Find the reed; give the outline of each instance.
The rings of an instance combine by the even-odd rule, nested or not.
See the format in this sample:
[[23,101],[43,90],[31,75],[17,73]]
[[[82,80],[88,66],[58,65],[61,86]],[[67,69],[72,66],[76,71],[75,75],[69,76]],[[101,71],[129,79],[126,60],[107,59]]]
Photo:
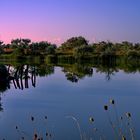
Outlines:
[[[110,126],[111,126],[113,137],[114,137],[113,140],[136,140],[135,129],[133,124],[132,115],[130,112],[125,112],[127,113],[120,114],[117,108],[116,102],[114,99],[110,99],[108,103],[107,101],[107,104],[103,106],[104,113],[106,114]],[[17,133],[19,139],[24,140],[28,139],[37,140],[49,140],[58,139],[53,137],[55,136],[47,129],[48,117],[49,116],[44,116],[42,120],[45,128],[43,132],[41,132],[41,135],[37,130],[37,128],[40,126],[35,125],[37,122],[37,117],[31,115],[29,121],[30,119],[31,124],[33,127],[33,135],[29,134],[27,133],[29,132],[24,131],[17,125],[16,124],[15,129]],[[91,127],[91,133],[87,134],[81,126],[78,119],[75,117],[71,115],[72,116],[67,116],[64,118],[68,119],[72,119],[74,122],[79,134],[79,139],[82,140],[108,140],[107,136],[99,129],[101,128],[96,127],[96,118],[95,118],[92,116],[91,115],[88,119],[88,121]],[[112,116],[115,116],[115,118],[112,118]]]

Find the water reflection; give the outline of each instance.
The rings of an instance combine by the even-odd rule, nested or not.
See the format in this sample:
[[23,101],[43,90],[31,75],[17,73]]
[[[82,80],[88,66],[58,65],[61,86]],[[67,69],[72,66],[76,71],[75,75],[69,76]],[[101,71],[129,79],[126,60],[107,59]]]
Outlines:
[[[21,64],[13,65],[12,64],[2,65],[1,63],[0,68],[0,92],[2,93],[11,88],[11,85],[14,85],[14,88],[22,90],[30,88],[29,86],[36,87],[37,85],[37,77],[47,77],[47,76],[55,73],[55,66],[53,65],[48,65],[44,64],[38,65]],[[93,70],[96,69],[96,73],[104,73],[107,80],[111,80],[111,76],[112,76],[117,72],[120,70],[114,65],[105,65],[107,64],[102,65],[96,64],[98,65],[89,64],[85,64],[75,63],[73,64],[57,64],[65,75],[66,79],[71,82],[76,83],[86,77],[93,77]],[[2,105],[0,102],[0,110],[3,110]],[[1,101],[1,97],[0,99]]]
[[99,65],[96,70],[97,74],[99,72],[100,73],[104,73],[105,75],[105,77],[107,81],[111,80],[111,77],[115,75],[115,73],[116,73],[120,70],[114,65]]
[[7,69],[5,65],[0,65],[0,92],[4,92],[5,91],[10,87],[10,83],[8,78],[9,74]]
[[74,64],[74,65],[66,67],[64,66],[62,70],[64,72],[67,79],[68,80],[72,82],[76,82],[75,83],[79,81],[79,80],[84,78],[86,76],[91,77],[93,74],[93,68],[89,66],[86,66],[78,64]]
[[22,65],[20,66],[14,67],[10,65],[8,67],[9,76],[9,80],[12,81],[12,82],[16,90],[17,88],[23,90],[25,88],[29,88],[29,80],[31,80],[32,86],[35,87],[36,85],[36,76],[35,67],[34,67],[27,65]]
[[18,65],[20,64],[15,65],[9,64],[11,65],[0,65],[0,92],[3,92],[10,88],[10,85],[13,84],[15,88],[16,89],[20,89],[22,90],[26,88],[29,88],[29,81],[33,87],[36,87],[37,83],[37,77],[47,77],[47,76],[55,73],[55,66],[58,66],[62,68],[62,72],[64,73],[67,80],[71,82],[76,83],[86,77],[93,77],[93,73],[95,69],[96,73],[101,73],[105,74],[105,78],[107,81],[111,80],[111,77],[115,75],[119,70],[123,70],[126,73],[132,73],[139,72],[140,70],[140,64],[138,63],[130,63],[126,62],[124,66],[124,63],[117,63],[117,61],[114,61],[111,63],[107,61],[103,61],[103,63],[92,62],[88,63],[74,63],[70,64],[68,63],[66,64],[62,63],[58,63],[54,65],[52,64],[38,64],[34,65],[30,64],[31,65],[27,64]]
[[7,69],[5,65],[0,65],[0,111],[3,111],[3,109],[1,101],[2,97],[1,99],[1,93],[5,92],[6,90],[10,88],[10,82],[8,78],[9,74]]
[[[35,118],[33,122],[36,126],[38,130],[37,134],[41,131],[46,133],[46,127],[42,126],[44,123],[44,116],[47,115],[49,119],[47,121],[50,131],[53,130],[51,134],[54,134],[56,139],[66,139],[64,137],[70,134],[72,136],[68,139],[72,139],[76,140],[80,138],[76,129],[72,129],[76,127],[71,127],[73,124],[72,120],[66,119],[65,117],[70,115],[74,116],[78,120],[83,131],[81,132],[85,132],[83,129],[87,130],[87,135],[90,130],[95,130],[94,134],[97,138],[99,130],[100,131],[105,133],[101,133],[108,137],[112,136],[110,139],[114,139],[111,127],[112,123],[115,124],[117,131],[119,131],[118,127],[120,127],[118,121],[118,116],[122,118],[123,115],[125,119],[126,117],[125,111],[131,111],[135,125],[137,131],[139,127],[136,120],[138,120],[139,114],[138,108],[139,104],[139,78],[137,78],[138,73],[133,75],[131,80],[125,73],[132,73],[139,72],[140,68],[139,65],[135,66],[136,65],[127,62],[124,66],[122,63],[110,64],[106,63],[102,64],[98,63],[79,63],[65,64],[59,63],[54,65],[52,64],[12,64],[0,65],[0,81],[2,81],[0,85],[2,90],[0,90],[2,95],[7,90],[6,96],[1,96],[0,101],[0,111],[4,110],[0,115],[2,116],[1,127],[1,133],[3,137],[7,136],[6,131],[12,130],[13,126],[9,126],[12,121],[14,125],[14,129],[13,131],[8,132],[9,137],[15,138],[15,132],[16,124],[18,127],[18,131],[23,130],[27,131],[31,136],[34,129],[29,124],[32,114]],[[117,100],[117,114],[116,112],[116,108],[114,105],[114,101],[107,102],[109,98]],[[108,112],[109,114],[109,122],[111,120],[111,125],[109,124],[108,119]],[[129,120],[124,119],[119,121],[125,122]],[[111,78],[115,75],[116,81]],[[51,128],[52,122],[55,127]],[[67,78],[69,82],[65,82]],[[17,93],[15,94],[7,94],[9,93]],[[108,109],[103,105],[107,105]],[[120,72],[121,69],[125,72]],[[92,122],[90,125],[88,121]],[[101,74],[100,79],[98,76]],[[53,74],[53,76],[47,76]],[[47,87],[46,84],[45,79],[47,82]],[[109,79],[112,82],[108,82]],[[73,81],[73,84],[69,83]],[[43,122],[39,121],[43,119]],[[23,93],[25,94],[18,94]]]
[[19,89],[23,90],[25,88],[29,88],[29,81],[30,81],[32,86],[35,87],[36,87],[36,77],[38,76],[43,77],[54,73],[54,67],[52,66],[42,65],[38,66],[26,65],[15,65],[17,66],[9,65],[0,65],[0,92],[3,92],[7,90],[8,89],[10,89],[10,83],[12,83],[14,85],[15,89]]

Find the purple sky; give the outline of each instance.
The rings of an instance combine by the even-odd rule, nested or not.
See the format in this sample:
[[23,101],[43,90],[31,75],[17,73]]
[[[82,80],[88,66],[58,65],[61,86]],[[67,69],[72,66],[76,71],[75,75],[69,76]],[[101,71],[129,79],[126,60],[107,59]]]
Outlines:
[[11,39],[18,38],[29,38],[35,41],[47,40],[53,43],[59,44],[64,41],[70,37],[75,36],[79,36],[79,35],[83,36],[91,42],[95,41],[108,40],[115,42],[119,42],[125,40],[133,42],[140,42],[140,28],[139,30],[140,22],[140,0],[0,0],[0,40],[2,40],[6,43],[10,42]]

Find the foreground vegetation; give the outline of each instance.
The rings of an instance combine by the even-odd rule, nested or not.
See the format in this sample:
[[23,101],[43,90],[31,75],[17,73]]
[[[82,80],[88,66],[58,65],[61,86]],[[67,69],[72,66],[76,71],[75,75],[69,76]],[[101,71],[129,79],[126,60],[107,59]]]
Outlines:
[[[111,135],[114,140],[136,140],[136,131],[134,127],[133,120],[133,115],[129,112],[123,112],[121,115],[117,107],[116,102],[114,99],[110,99],[108,103],[102,107],[103,114],[103,119],[105,119],[108,123],[108,130],[110,131],[110,135],[105,133],[100,125],[100,127],[99,128],[98,123],[99,123],[94,116],[90,116],[86,121],[89,125],[88,124],[89,127],[85,133],[85,128],[82,128],[81,125],[79,118],[77,118],[74,116],[64,116],[63,120],[64,119],[73,120],[74,125],[73,125],[76,129],[73,129],[73,131],[76,130],[76,134],[77,132],[79,137],[78,140],[108,140]],[[48,126],[49,122],[49,117],[46,115],[39,118],[37,116],[31,115],[26,121],[28,122],[28,126],[26,126],[31,128],[30,132],[26,130],[23,129],[24,124],[15,124],[14,131],[15,129],[15,138],[22,140],[52,140],[57,139],[57,136],[55,135],[53,130],[50,130],[50,127]],[[43,123],[43,129],[39,129],[41,125],[42,128],[42,121]],[[63,130],[61,132],[63,136],[64,135]],[[3,140],[6,140],[6,138],[3,138]],[[68,133],[71,135],[71,132]]]
[[0,41],[0,59],[18,59],[29,58],[37,56],[41,57],[41,59],[48,57],[50,57],[54,59],[55,60],[60,59],[67,60],[72,59],[77,60],[81,59],[98,58],[114,59],[116,57],[126,57],[129,59],[138,59],[140,56],[140,43],[138,43],[134,44],[126,41],[121,43],[114,43],[109,41],[105,42],[105,41],[90,44],[84,37],[78,36],[80,37],[73,37],[69,39],[65,42],[60,45],[59,47],[46,41],[37,42],[33,42],[29,39],[16,39],[12,40],[10,44],[4,44],[3,41]]

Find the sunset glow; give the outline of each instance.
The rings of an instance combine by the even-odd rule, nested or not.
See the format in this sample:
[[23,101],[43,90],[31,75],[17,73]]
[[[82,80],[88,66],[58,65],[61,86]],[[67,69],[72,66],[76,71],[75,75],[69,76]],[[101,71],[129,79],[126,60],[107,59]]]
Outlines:
[[110,40],[115,42],[117,41],[121,41],[125,40],[133,42],[140,42],[139,35],[140,37],[140,32],[138,28],[140,24],[140,18],[139,13],[140,1],[127,0],[127,1],[118,0],[112,1],[114,0],[87,0],[89,1],[81,0],[35,0],[37,1],[31,0],[23,0],[25,1],[17,0],[1,0],[0,3],[1,6],[0,11],[1,22],[0,23],[0,40],[2,40],[6,43],[8,43],[14,38],[29,38],[33,41],[47,40],[53,43],[60,44],[64,41],[70,37],[74,36],[78,36],[80,35],[86,37],[90,41]]

